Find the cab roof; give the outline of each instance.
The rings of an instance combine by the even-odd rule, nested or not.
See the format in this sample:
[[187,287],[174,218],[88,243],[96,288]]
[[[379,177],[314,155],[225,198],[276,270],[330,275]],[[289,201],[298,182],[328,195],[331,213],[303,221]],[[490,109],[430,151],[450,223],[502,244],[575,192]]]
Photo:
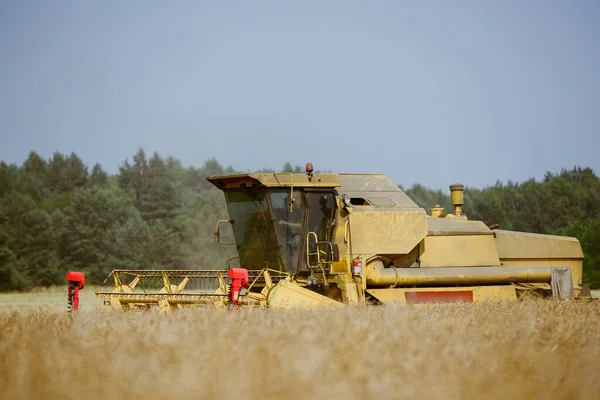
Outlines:
[[280,172],[271,172],[267,173],[242,174],[225,176],[210,176],[205,178],[221,190],[228,189],[250,187],[289,187],[292,185],[295,187],[317,187],[334,188],[340,186],[339,174],[327,173],[317,173],[313,174],[311,180],[307,174],[300,173]]
[[353,199],[362,199],[359,204],[385,206],[418,208],[417,204],[412,201],[405,193],[384,174],[320,173],[314,173],[309,180],[309,175],[302,173],[278,172],[268,172],[266,173],[243,174],[224,176],[211,176],[206,179],[222,190],[242,188],[263,187],[302,187],[333,188],[340,196],[344,195]]

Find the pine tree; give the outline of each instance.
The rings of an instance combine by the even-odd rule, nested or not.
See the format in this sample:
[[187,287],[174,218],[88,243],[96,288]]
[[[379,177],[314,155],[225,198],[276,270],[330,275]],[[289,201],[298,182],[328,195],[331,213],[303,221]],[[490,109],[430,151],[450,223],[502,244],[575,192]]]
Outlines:
[[25,277],[20,272],[24,269],[22,263],[20,263],[16,255],[8,246],[9,239],[7,233],[0,231],[0,291],[17,290],[25,288],[29,283]]
[[31,151],[23,166],[19,171],[18,183],[17,190],[22,193],[26,194],[36,201],[39,201],[49,194],[49,191],[46,184],[47,162],[35,152]]
[[0,198],[16,189],[17,185],[18,173],[18,167],[13,164],[9,165],[4,162],[0,162]]
[[66,165],[66,177],[70,188],[81,188],[85,186],[87,182],[88,176],[88,169],[80,158],[73,152],[66,158],[67,167]]
[[58,283],[59,279],[58,261],[53,250],[54,236],[51,217],[45,210],[39,208],[29,196],[19,193],[11,193],[3,198],[0,204],[4,221],[0,229],[7,235],[6,245],[18,259],[20,268],[19,272],[29,285],[46,285]]
[[40,175],[42,176],[45,175],[47,168],[47,163],[40,155],[33,151],[31,151],[28,156],[27,160],[24,162],[23,167],[24,171],[28,173]]
[[180,208],[180,200],[170,172],[161,157],[156,152],[150,160],[145,178],[145,191],[139,196],[139,209],[144,219],[148,221],[154,221],[159,220],[167,222],[171,221],[178,215]]
[[58,152],[55,152],[50,160],[48,164],[48,168],[46,174],[46,182],[50,189],[54,193],[62,193],[68,191],[72,189],[72,187],[67,180],[66,174],[67,166],[67,161],[64,155]]
[[93,167],[90,175],[88,181],[88,186],[103,186],[107,183],[108,179],[108,174],[104,171],[99,163],[96,163]]
[[96,281],[105,278],[118,262],[115,255],[116,232],[128,219],[132,211],[123,198],[105,189],[92,188],[79,190],[73,195],[70,205],[64,210],[61,216],[56,218],[59,247],[58,252],[61,256],[64,263],[74,269],[89,272],[92,279]]

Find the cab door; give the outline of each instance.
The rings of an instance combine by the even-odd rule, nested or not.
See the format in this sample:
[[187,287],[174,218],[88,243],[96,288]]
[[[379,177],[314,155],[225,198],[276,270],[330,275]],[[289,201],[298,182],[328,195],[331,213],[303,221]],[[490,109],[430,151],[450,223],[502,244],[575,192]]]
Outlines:
[[307,270],[311,266],[317,265],[319,258],[318,254],[322,254],[326,258],[332,258],[330,253],[335,213],[335,198],[332,192],[318,191],[306,192],[306,208],[307,214],[305,218],[305,225],[303,235],[303,249],[302,254],[305,256],[301,258],[300,263],[301,270]]

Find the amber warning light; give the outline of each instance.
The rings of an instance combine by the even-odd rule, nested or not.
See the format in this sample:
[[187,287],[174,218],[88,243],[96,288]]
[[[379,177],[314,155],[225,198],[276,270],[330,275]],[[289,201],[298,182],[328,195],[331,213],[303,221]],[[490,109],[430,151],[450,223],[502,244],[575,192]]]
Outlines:
[[312,179],[314,169],[312,163],[308,162],[307,161],[305,168],[306,172],[308,176],[309,181],[313,180]]

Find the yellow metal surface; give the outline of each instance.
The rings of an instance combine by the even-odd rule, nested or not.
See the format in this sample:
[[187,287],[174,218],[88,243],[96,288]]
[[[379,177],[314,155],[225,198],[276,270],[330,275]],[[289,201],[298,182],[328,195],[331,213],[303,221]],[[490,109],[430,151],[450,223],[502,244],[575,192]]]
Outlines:
[[270,290],[267,297],[267,307],[275,309],[302,308],[338,308],[343,307],[342,303],[307,289],[294,282],[290,279],[286,279],[281,281]]
[[342,289],[345,299],[345,301],[349,304],[359,304],[358,288],[355,282],[345,282],[343,285],[343,291]]
[[[157,308],[164,312],[168,312],[172,307],[181,308],[185,306],[211,306],[217,304],[228,305],[228,288],[223,275],[227,271],[213,270],[114,270],[96,292],[96,296],[100,304],[107,305],[117,310],[147,310],[153,308]],[[256,305],[262,301],[266,301],[266,294],[257,293],[263,288],[267,289],[280,280],[289,275],[283,275],[275,271],[273,276],[266,271],[249,271],[249,277],[252,282],[250,286],[255,286],[256,293],[244,292],[240,299],[240,303],[244,305]],[[111,288],[103,286],[112,278],[115,286]]]
[[464,185],[460,184],[452,184],[454,185],[450,185],[451,197],[451,201],[454,206],[462,206],[464,203]]
[[423,288],[406,288],[384,289],[368,289],[367,292],[380,301],[385,304],[392,304],[394,303],[403,304],[407,303],[405,293],[426,293],[449,292],[457,292],[472,291],[472,302],[478,302],[489,301],[493,302],[504,301],[513,301],[517,300],[515,288],[513,285],[502,285],[500,286],[479,286],[457,287]]
[[402,192],[397,185],[384,174],[362,174],[340,173],[339,176],[341,189],[351,191],[374,192]]
[[431,217],[436,218],[441,218],[445,217],[445,212],[444,207],[439,207],[441,206],[437,205],[436,206],[431,208],[430,213],[431,211]]
[[496,249],[494,239],[492,235],[475,235],[473,236],[461,235],[455,236],[427,236],[421,244],[420,268],[445,267],[472,266],[493,266],[500,265],[500,261]]
[[538,259],[506,260],[501,260],[503,266],[513,266],[517,265],[524,266],[534,266],[542,264],[554,267],[570,267],[574,286],[576,293],[575,292],[576,298],[579,294],[579,289],[582,285],[582,259],[571,259],[573,260],[565,259]]
[[500,230],[495,230],[494,234],[500,260],[503,265],[535,265],[566,266],[571,269],[574,286],[581,286],[582,282],[582,274],[583,252],[580,243],[576,238]]
[[242,174],[225,176],[211,176],[206,179],[221,189],[227,189],[245,187],[261,186],[270,187],[331,187],[331,188],[340,186],[339,174],[325,173],[315,173],[311,177],[304,173],[290,173],[275,172],[271,173]]
[[[113,293],[133,293],[135,287],[139,281],[139,277],[137,277],[128,285],[124,284],[120,284],[120,280],[117,278],[115,278],[115,288],[113,289]],[[115,296],[110,298],[110,304],[113,309],[118,311],[122,311],[123,307],[118,297]],[[132,307],[133,305],[129,306],[127,307]]]
[[377,259],[370,262],[367,267],[366,274],[367,287],[381,287],[432,286],[465,286],[485,284],[528,283],[551,283],[552,267],[546,266],[533,266],[529,267],[521,266],[468,267],[420,268],[404,268],[384,267],[382,260]]
[[493,235],[493,233],[482,221],[466,220],[455,220],[439,218],[427,217],[427,232],[428,236],[449,236],[472,235]]
[[409,209],[397,210],[386,208],[380,209],[363,209],[353,212],[349,215],[350,223],[352,252],[356,254],[408,254],[424,238],[427,232],[426,215],[423,209]]
[[515,287],[512,285],[505,285],[503,286],[481,286],[474,289],[473,294],[473,302],[490,301],[516,301],[517,299]]
[[341,274],[336,276],[336,281],[337,287],[341,290],[342,298],[341,300],[345,303],[350,304],[358,304],[362,302],[362,295],[361,297],[362,289],[361,284],[354,278],[349,274]]
[[576,238],[511,231],[497,229],[493,231],[496,238],[496,244],[498,249],[498,253],[501,259],[556,259],[560,258],[573,259],[583,259],[583,252],[580,243]]
[[336,189],[340,196],[345,196],[351,199],[353,198],[364,199],[371,205],[376,206],[387,206],[415,208],[419,208],[419,206],[385,175],[381,174],[339,174],[340,182],[340,187]]
[[463,204],[464,206],[464,185],[460,184],[455,184],[451,185],[450,184],[451,198],[452,203],[455,208],[454,214],[448,214],[445,218],[454,219],[459,219],[466,220],[467,216],[463,214],[462,209]]

